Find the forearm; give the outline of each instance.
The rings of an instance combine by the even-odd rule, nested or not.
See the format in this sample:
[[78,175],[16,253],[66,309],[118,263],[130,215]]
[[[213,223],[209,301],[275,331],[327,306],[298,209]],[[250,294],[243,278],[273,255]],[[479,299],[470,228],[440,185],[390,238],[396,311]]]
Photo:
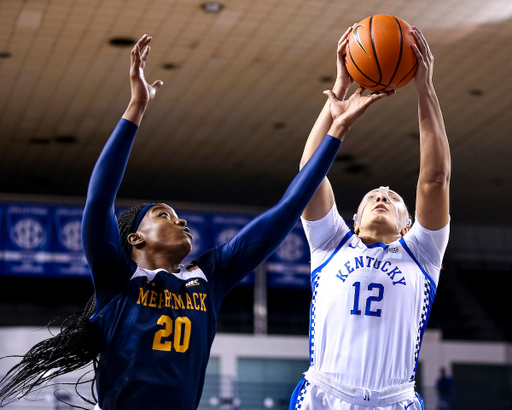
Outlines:
[[132,99],[122,117],[122,118],[127,120],[133,123],[138,126],[140,126],[141,121],[145,112],[147,105],[144,101],[139,101]]
[[295,225],[301,213],[312,197],[330,168],[340,146],[341,141],[326,135],[310,160],[297,175],[290,185],[279,203],[253,220],[236,235],[226,246],[230,255],[230,266],[236,266],[235,273],[243,275],[247,273],[273,253]]
[[438,100],[433,87],[429,87],[426,91],[419,94],[419,102],[418,106],[420,135],[420,177],[424,182],[431,183],[448,183],[450,177],[451,163],[450,151],[443,118]]
[[102,202],[108,207],[113,204],[123,177],[131,150],[138,128],[136,124],[123,118],[119,122],[105,145],[94,167],[89,184],[87,196],[87,202],[98,200]]
[[114,212],[114,202],[123,177],[128,159],[138,128],[134,123],[121,119],[103,149],[96,163],[90,179],[84,211],[82,227],[82,236],[84,249],[89,263],[93,263],[94,255],[100,253],[105,242],[109,242],[115,245],[120,244],[119,234]]
[[[300,163],[300,169],[306,164],[320,144],[327,133],[333,136],[329,131],[333,123],[333,121],[331,113],[329,100],[327,100],[322,109],[314,125],[311,130],[306,143]],[[338,80],[333,87],[334,94],[340,99],[344,99],[347,89],[348,88],[342,86]]]

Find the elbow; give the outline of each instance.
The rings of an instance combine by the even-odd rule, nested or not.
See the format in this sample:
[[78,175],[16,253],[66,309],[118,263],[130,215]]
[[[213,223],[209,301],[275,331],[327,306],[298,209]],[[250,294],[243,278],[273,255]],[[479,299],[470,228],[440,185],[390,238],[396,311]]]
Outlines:
[[451,173],[449,169],[430,173],[425,173],[424,175],[420,175],[420,180],[424,183],[432,186],[445,187],[449,185],[451,177]]

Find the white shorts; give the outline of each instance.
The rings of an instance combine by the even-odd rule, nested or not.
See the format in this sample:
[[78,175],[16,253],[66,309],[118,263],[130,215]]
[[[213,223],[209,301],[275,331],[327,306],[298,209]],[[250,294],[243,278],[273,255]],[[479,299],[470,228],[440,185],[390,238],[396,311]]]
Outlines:
[[340,399],[303,379],[298,385],[295,390],[290,401],[289,410],[316,410],[320,409],[343,410],[424,410],[423,399],[416,393],[415,397],[400,402],[385,406],[373,407],[356,405]]

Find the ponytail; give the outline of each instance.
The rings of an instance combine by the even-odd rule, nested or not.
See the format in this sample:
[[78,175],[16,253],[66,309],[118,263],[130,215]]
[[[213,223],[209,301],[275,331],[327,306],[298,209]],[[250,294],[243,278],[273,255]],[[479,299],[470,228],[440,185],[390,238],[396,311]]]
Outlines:
[[[89,319],[94,314],[95,300],[93,295],[82,312],[73,314],[66,318],[62,324],[60,332],[56,335],[38,343],[22,356],[15,355],[6,357],[21,357],[21,361],[12,368],[8,372],[0,381],[0,405],[2,406],[25,397],[32,392],[44,387],[57,377],[73,371],[83,369],[92,362],[94,371],[96,371],[101,345],[95,326]],[[80,377],[75,386],[84,383]],[[92,404],[89,400],[79,394],[81,398]]]

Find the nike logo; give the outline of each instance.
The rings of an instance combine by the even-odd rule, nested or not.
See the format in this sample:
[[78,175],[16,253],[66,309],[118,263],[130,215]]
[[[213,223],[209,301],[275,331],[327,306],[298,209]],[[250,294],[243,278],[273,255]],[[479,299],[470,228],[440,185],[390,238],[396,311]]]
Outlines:
[[361,25],[357,25],[353,30],[353,37],[358,46],[363,50],[365,54],[369,56],[368,52],[366,50],[363,45],[359,35],[358,30],[362,27],[364,27]]

